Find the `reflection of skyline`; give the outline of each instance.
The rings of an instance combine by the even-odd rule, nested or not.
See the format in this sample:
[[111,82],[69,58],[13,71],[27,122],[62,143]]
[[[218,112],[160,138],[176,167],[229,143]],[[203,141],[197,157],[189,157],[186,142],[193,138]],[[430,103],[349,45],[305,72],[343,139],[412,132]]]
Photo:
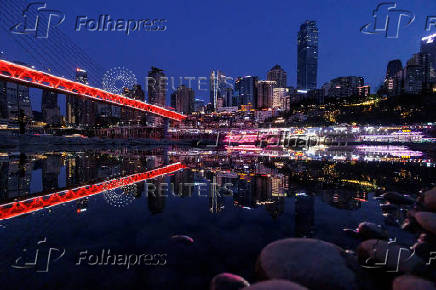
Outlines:
[[[126,187],[145,180],[157,178],[164,175],[172,173],[184,168],[184,166],[180,163],[174,163],[169,165],[154,169],[146,172],[136,173],[126,176],[112,179],[97,183],[91,183],[87,185],[78,187],[73,189],[69,189],[41,196],[38,195],[24,200],[2,204],[0,207],[0,219],[7,219],[33,212],[38,211],[45,208],[54,206],[73,201],[83,200],[84,198],[109,191],[114,191],[121,188],[124,191]],[[79,203],[78,208],[80,209],[87,208]],[[132,195],[136,195],[136,185],[134,188]]]
[[[68,189],[87,184],[97,184],[112,178],[115,180],[148,169],[164,166],[165,159],[172,162],[182,161],[190,169],[181,170],[166,176],[150,179],[147,183],[156,186],[155,195],[147,191],[147,185],[141,181],[133,187],[120,190],[115,193],[116,203],[129,203],[142,197],[147,199],[149,211],[153,214],[163,213],[168,202],[166,198],[183,198],[198,197],[198,184],[203,184],[200,195],[208,199],[207,205],[209,212],[216,214],[225,210],[225,203],[244,210],[263,209],[275,220],[285,213],[285,200],[295,201],[295,218],[296,234],[303,236],[310,236],[312,222],[308,213],[313,211],[313,199],[316,195],[320,201],[339,209],[354,210],[359,209],[368,198],[368,193],[381,189],[409,190],[430,182],[434,182],[435,168],[423,166],[417,163],[403,163],[400,168],[396,163],[312,161],[267,157],[223,155],[179,156],[169,155],[167,159],[159,152],[143,152],[104,151],[100,152],[31,154],[25,155],[12,155],[0,160],[0,169],[2,173],[0,180],[2,203],[12,202],[15,198],[20,200],[57,191],[62,183]],[[38,182],[39,177],[42,184],[41,193],[31,193],[31,185]],[[87,198],[77,202],[78,213],[87,209]],[[159,196],[159,186],[163,183],[171,185],[160,189],[166,192]],[[231,190],[232,194],[226,194],[225,187]],[[304,199],[302,193],[307,193],[308,197]],[[196,184],[192,189],[188,184]]]

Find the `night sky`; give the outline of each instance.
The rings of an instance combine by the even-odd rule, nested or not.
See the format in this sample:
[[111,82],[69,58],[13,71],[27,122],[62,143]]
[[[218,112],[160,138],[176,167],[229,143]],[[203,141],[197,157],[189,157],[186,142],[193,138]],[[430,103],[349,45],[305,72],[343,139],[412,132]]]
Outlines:
[[[372,12],[381,1],[324,0],[308,1],[271,0],[267,1],[210,1],[206,0],[178,1],[161,0],[157,1],[132,0],[118,1],[91,1],[87,0],[65,1],[48,0],[48,8],[60,10],[66,13],[66,20],[58,27],[87,52],[95,61],[108,69],[121,65],[132,70],[143,85],[147,70],[153,65],[164,69],[167,75],[176,77],[185,76],[209,77],[211,69],[218,69],[230,76],[255,75],[262,79],[266,79],[266,73],[274,64],[279,64],[288,72],[288,85],[296,86],[296,41],[299,25],[307,19],[316,20],[319,28],[319,55],[318,86],[338,76],[351,75],[363,76],[374,89],[382,83],[388,60],[399,58],[404,62],[419,50],[419,41],[422,36],[430,34],[425,29],[426,16],[436,15],[436,1],[423,0],[405,1],[397,1],[398,8],[411,11],[417,16],[411,25],[402,28],[398,39],[386,39],[383,34],[366,35],[359,32],[362,26],[372,21]],[[167,30],[163,32],[133,32],[128,36],[122,32],[104,32],[74,31],[76,17],[80,15],[96,18],[101,14],[109,14],[114,19],[122,18],[126,19],[167,18]],[[7,51],[7,56],[19,60],[21,51]],[[197,91],[196,97],[208,100],[208,91]],[[436,28],[431,32],[436,33]]]

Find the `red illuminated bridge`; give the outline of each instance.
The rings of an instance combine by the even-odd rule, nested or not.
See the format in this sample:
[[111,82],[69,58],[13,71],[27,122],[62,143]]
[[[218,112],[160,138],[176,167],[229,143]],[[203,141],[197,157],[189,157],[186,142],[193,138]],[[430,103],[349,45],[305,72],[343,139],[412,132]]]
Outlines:
[[43,196],[34,197],[26,200],[8,203],[0,206],[0,220],[8,219],[50,207],[69,202],[101,193],[105,191],[112,190],[146,180],[155,178],[178,171],[187,167],[181,163],[175,163],[170,165],[143,173],[139,173],[120,178],[110,180],[95,184],[82,186],[77,188],[63,191]]
[[112,93],[77,82],[36,70],[20,65],[3,60],[0,60],[0,79],[23,84],[27,86],[55,91],[62,94],[74,95],[86,97],[98,101],[109,103],[120,106],[123,106],[150,113],[177,121],[181,121],[187,116],[168,109],[154,105],[148,104],[142,101],[132,99],[116,94]]

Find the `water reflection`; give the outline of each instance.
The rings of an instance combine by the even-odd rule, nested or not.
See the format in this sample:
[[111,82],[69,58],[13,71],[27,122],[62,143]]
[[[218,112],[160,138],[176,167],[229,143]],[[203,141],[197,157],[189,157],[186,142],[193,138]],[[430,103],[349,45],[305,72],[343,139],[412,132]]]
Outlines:
[[[263,156],[223,151],[195,151],[195,156],[188,150],[179,148],[146,150],[117,150],[77,152],[50,152],[42,154],[3,154],[0,160],[1,177],[0,181],[1,203],[8,204],[12,202],[33,199],[37,196],[49,196],[55,193],[75,191],[82,186],[90,187],[99,186],[103,183],[118,182],[114,188],[102,187],[97,191],[102,194],[107,203],[115,207],[125,207],[145,193],[150,212],[154,214],[163,213],[167,198],[208,197],[209,212],[216,214],[224,211],[226,198],[231,198],[233,206],[248,210],[263,206],[274,220],[284,212],[284,198],[295,197],[296,219],[301,218],[298,212],[309,213],[313,211],[313,194],[319,196],[320,200],[338,209],[356,210],[360,208],[362,202],[368,201],[368,193],[389,190],[411,193],[415,192],[425,185],[434,182],[435,167],[429,165],[429,160],[420,152],[403,147],[357,146],[340,151],[335,149],[322,154],[318,150],[308,151],[297,159],[280,156]],[[166,172],[146,182],[142,179],[126,184],[120,184],[129,176],[143,174],[179,162],[190,169],[173,172]],[[407,155],[401,157],[408,161],[412,156],[420,158],[421,162],[403,162],[398,163],[393,160],[386,161],[386,154],[396,157],[399,149]],[[81,196],[84,200],[77,201],[77,213],[85,211],[87,207],[87,196]],[[353,153],[357,151],[365,153],[362,159],[356,159]],[[312,223],[304,214],[306,221],[298,224],[309,224],[305,228],[310,228]],[[301,236],[311,235],[309,230],[301,230]],[[333,157],[325,160],[325,156]]]
[[[0,247],[0,256],[5,258],[0,268],[16,281],[27,281],[28,285],[38,283],[44,288],[44,282],[25,277],[11,270],[10,266],[21,250],[45,237],[67,249],[67,256],[88,248],[98,252],[105,248],[117,249],[122,253],[148,252],[168,253],[169,264],[165,268],[130,271],[131,279],[119,279],[119,269],[96,270],[71,267],[76,261],[74,256],[53,268],[57,275],[50,275],[50,283],[69,281],[65,273],[79,275],[92,273],[87,280],[74,280],[67,288],[89,288],[103,281],[114,287],[129,287],[140,282],[146,289],[190,289],[205,288],[216,273],[232,270],[251,280],[251,270],[262,247],[275,240],[292,236],[317,238],[335,243],[345,248],[355,248],[357,241],[343,232],[342,228],[355,228],[362,220],[388,225],[398,225],[405,213],[402,209],[380,204],[372,197],[386,190],[412,194],[436,181],[436,168],[425,163],[410,160],[433,160],[425,153],[413,157],[401,156],[394,159],[380,159],[391,153],[374,148],[362,151],[361,148],[329,149],[316,158],[307,151],[298,156],[266,156],[240,152],[214,151],[175,147],[169,148],[110,150],[95,150],[80,152],[9,153],[0,155],[0,209],[16,214],[0,221],[0,237],[6,246]],[[186,235],[196,240],[188,249],[173,246],[173,235]],[[10,212],[11,204],[20,203],[36,210],[18,216],[20,205]],[[400,241],[405,238],[399,228],[391,228],[391,234]],[[362,158],[356,159],[351,156],[360,150]],[[194,278],[192,273],[199,271],[206,274]],[[331,154],[331,158],[324,158],[322,154]],[[333,156],[347,156],[341,159]]]

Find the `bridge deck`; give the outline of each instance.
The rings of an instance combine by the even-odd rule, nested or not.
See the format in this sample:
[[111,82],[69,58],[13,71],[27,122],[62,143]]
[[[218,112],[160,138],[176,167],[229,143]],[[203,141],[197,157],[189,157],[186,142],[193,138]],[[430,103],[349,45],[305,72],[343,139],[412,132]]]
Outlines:
[[12,82],[20,83],[30,87],[34,87],[44,89],[48,89],[63,94],[82,96],[98,101],[109,103],[120,106],[124,106],[150,113],[177,121],[182,121],[187,116],[159,106],[148,104],[142,101],[132,99],[116,94],[112,93],[77,82],[43,72],[24,66],[3,60],[0,60],[0,79]]

